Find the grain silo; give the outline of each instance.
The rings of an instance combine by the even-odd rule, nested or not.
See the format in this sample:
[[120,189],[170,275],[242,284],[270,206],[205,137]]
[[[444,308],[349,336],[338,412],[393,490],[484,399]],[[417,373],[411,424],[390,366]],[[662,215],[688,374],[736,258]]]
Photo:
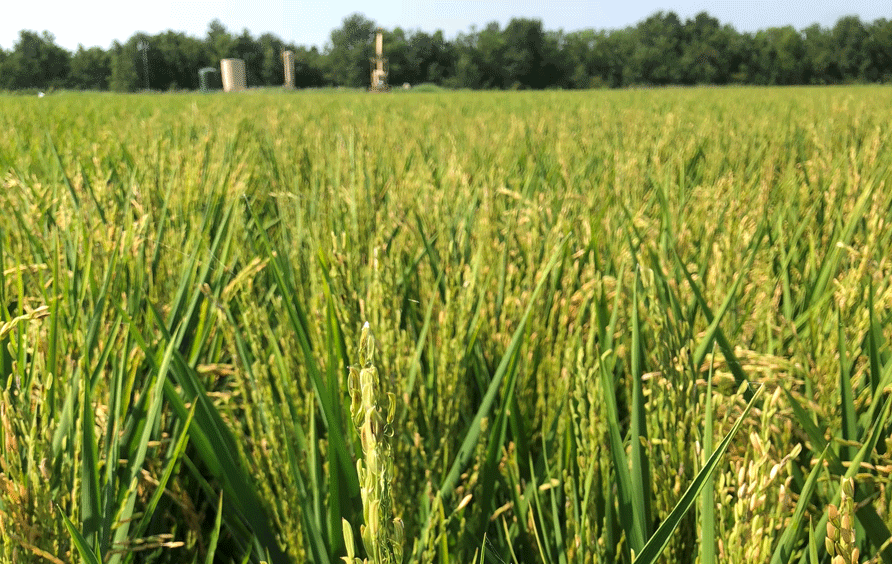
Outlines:
[[288,89],[293,89],[295,86],[295,65],[294,52],[289,50],[283,52],[284,72],[284,87]]
[[371,82],[370,91],[375,92],[384,92],[390,90],[387,84],[388,74],[388,59],[383,56],[383,31],[380,27],[376,32],[375,45],[375,57],[370,58],[371,70]]
[[223,87],[225,92],[241,91],[246,89],[246,83],[245,62],[240,59],[224,59],[220,61]]
[[199,86],[201,92],[206,93],[214,89],[218,89],[221,87],[220,74],[216,68],[210,67],[206,67],[199,70]]

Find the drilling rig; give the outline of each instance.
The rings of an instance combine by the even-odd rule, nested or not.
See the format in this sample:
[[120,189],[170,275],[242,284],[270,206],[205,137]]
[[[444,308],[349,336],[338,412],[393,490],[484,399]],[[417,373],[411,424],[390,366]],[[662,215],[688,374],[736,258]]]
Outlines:
[[375,46],[375,57],[370,58],[371,72],[371,77],[370,92],[384,92],[389,91],[389,87],[387,83],[388,73],[388,60],[383,55],[383,29],[378,28],[376,33]]

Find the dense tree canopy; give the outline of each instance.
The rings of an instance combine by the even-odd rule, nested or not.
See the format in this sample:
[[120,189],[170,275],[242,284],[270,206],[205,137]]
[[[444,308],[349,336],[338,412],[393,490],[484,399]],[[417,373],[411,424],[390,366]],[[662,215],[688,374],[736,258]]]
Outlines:
[[353,14],[345,19],[342,27],[331,32],[331,41],[327,54],[328,61],[327,76],[329,83],[356,87],[368,84],[370,80],[370,65],[369,60],[374,54],[374,42],[375,23],[361,14]]
[[23,29],[11,53],[1,55],[2,65],[0,72],[0,88],[12,89],[17,88],[36,88],[63,87],[70,72],[72,55],[61,47],[57,46],[53,35],[47,32],[41,34]]
[[[385,55],[389,61],[389,81],[392,85],[431,83],[453,88],[532,89],[718,84],[748,84],[775,85],[892,82],[892,21],[881,18],[868,24],[856,16],[843,17],[830,29],[816,24],[799,31],[790,26],[770,28],[753,33],[741,33],[703,12],[683,22],[675,12],[658,12],[629,28],[608,31],[591,29],[569,32],[544,30],[541,20],[514,18],[503,29],[496,21],[447,41],[442,31],[430,33],[400,29],[385,30]],[[269,32],[255,38],[247,29],[234,35],[218,19],[211,22],[203,40],[170,30],[152,36],[138,32],[124,43],[114,42],[109,49],[80,47],[73,53],[57,45],[52,34],[23,30],[10,51],[0,50],[0,89],[13,90],[62,88],[115,91],[197,89],[199,68],[218,65],[222,58],[240,58],[245,60],[248,86],[280,85],[285,81],[281,55],[286,49],[295,52],[295,82],[298,87],[340,86],[363,87],[368,84],[376,23],[362,14],[351,14],[331,34],[325,50],[288,44]]]

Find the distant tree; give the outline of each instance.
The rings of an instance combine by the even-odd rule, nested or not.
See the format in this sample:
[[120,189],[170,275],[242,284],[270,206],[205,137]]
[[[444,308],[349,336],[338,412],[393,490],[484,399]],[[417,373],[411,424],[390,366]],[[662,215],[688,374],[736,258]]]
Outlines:
[[86,50],[82,45],[78,45],[78,50],[72,55],[68,83],[68,87],[80,90],[108,90],[111,71],[111,63],[109,53],[98,47],[92,47]]
[[199,88],[199,79],[198,72],[200,69],[214,64],[211,57],[206,48],[205,43],[201,39],[189,36],[184,36],[181,43],[182,53],[180,60],[182,66],[180,68],[183,73],[178,80],[180,87],[185,88],[195,89]]
[[235,38],[230,49],[230,56],[244,61],[245,65],[246,82],[248,87],[259,86],[264,84],[262,77],[263,63],[264,55],[262,47],[258,41],[254,39],[246,27],[241,34]]
[[805,53],[805,44],[800,34],[791,26],[786,26],[779,28],[769,28],[757,33],[754,40],[756,57],[752,66],[753,81],[759,84],[782,85],[802,84],[806,76]]
[[684,28],[685,37],[683,52],[680,62],[682,75],[681,81],[685,84],[725,84],[745,81],[746,75],[741,72],[741,65],[750,58],[751,37],[741,35],[730,25],[721,26],[717,20],[702,11],[692,20],[686,20]]
[[542,55],[539,83],[536,87],[541,88],[557,87],[562,88],[572,88],[571,77],[574,67],[568,53],[565,51],[566,41],[566,36],[563,31],[546,31],[542,45]]
[[500,29],[498,22],[490,22],[476,37],[476,51],[472,57],[479,72],[479,83],[477,87],[486,88],[505,88],[511,85],[507,80],[507,67],[505,63],[506,43],[506,38]]
[[864,48],[868,62],[865,75],[866,79],[873,82],[878,81],[888,83],[892,82],[892,20],[878,19],[867,27],[868,36],[864,44]]
[[859,18],[855,16],[847,16],[838,20],[831,33],[837,58],[837,64],[843,81],[849,82],[863,80],[869,62],[864,48],[867,40],[867,32]]
[[150,46],[149,56],[150,60],[150,83],[152,88],[161,90],[182,89],[197,89],[199,85],[198,72],[201,68],[211,64],[211,59],[203,41],[172,30],[168,30],[150,38],[148,42]]
[[816,23],[802,30],[803,40],[805,72],[804,82],[811,84],[825,84],[839,82],[841,78],[833,44],[833,39],[829,30]]
[[503,84],[507,86],[527,88],[543,88],[545,85],[542,72],[545,37],[541,20],[518,18],[512,18],[503,33],[503,45],[501,55],[504,71]]
[[123,45],[116,40],[110,49],[109,54],[111,73],[109,81],[109,86],[111,90],[118,92],[131,92],[137,89],[138,79],[134,52],[136,48],[127,46],[133,42],[131,41]]
[[332,84],[354,87],[361,87],[369,85],[370,79],[370,59],[374,54],[373,40],[376,27],[374,22],[358,12],[346,17],[341,27],[331,32],[327,53],[329,63],[327,80]]
[[681,66],[681,81],[687,84],[721,84],[727,81],[729,64],[723,51],[727,46],[727,38],[722,33],[722,29],[718,20],[701,11],[692,19],[687,20],[684,25],[684,46],[681,58],[679,62]]
[[610,32],[604,35],[603,42],[598,44],[603,46],[601,53],[601,64],[606,67],[608,85],[615,88],[627,86],[639,81],[638,70],[633,62],[633,58],[637,48],[637,30],[633,27]]
[[750,37],[740,33],[730,25],[726,24],[713,38],[715,48],[719,51],[724,71],[719,76],[719,83],[741,83],[745,77],[742,67],[746,61],[750,44]]
[[326,63],[325,58],[318,50],[315,46],[310,48],[289,45],[288,47],[295,53],[295,86],[299,88],[310,87],[319,87],[325,85],[325,67]]
[[651,16],[636,26],[635,33],[636,44],[630,63],[631,76],[635,82],[657,85],[663,85],[681,82],[682,75],[680,62],[684,46],[684,30],[681,22],[675,12],[660,12]]
[[420,31],[413,34],[409,40],[408,62],[411,77],[408,81],[413,84],[422,83],[431,83],[442,84],[454,76],[455,70],[455,46],[444,39],[443,32],[439,30],[432,35]]
[[151,37],[148,41],[149,48],[150,78],[151,88],[155,90],[175,90],[189,83],[182,83],[183,75],[189,69],[182,68],[187,64],[183,61],[182,44],[183,35],[170,30]]
[[569,33],[564,36],[563,53],[569,66],[569,87],[581,89],[604,86],[608,83],[609,67],[608,53],[606,51],[606,32],[597,32],[591,29],[587,29]]
[[0,48],[0,89],[9,89],[13,88],[12,81],[12,76],[9,70],[7,70],[6,65],[9,55],[6,51]]
[[407,82],[414,84],[419,84],[425,82],[429,82],[427,79],[427,73],[433,57],[433,43],[430,35],[419,30],[408,38],[407,65]]
[[482,83],[482,72],[478,63],[480,58],[477,52],[477,40],[479,33],[473,25],[469,33],[459,33],[454,42],[456,59],[454,75],[444,83],[447,87],[456,88],[480,88]]
[[44,31],[41,35],[33,31],[24,30],[19,33],[19,39],[14,46],[12,51],[4,62],[5,74],[9,73],[6,81],[10,88],[33,88],[46,89],[51,87],[60,88],[65,86],[70,68],[70,53],[63,48],[55,44],[55,38],[51,33]]
[[219,19],[214,19],[209,25],[207,34],[205,40],[206,49],[210,59],[210,65],[219,68],[220,60],[232,57],[234,41],[233,37]]
[[403,29],[398,27],[391,31],[384,33],[383,43],[384,55],[388,60],[389,75],[388,80],[391,85],[400,85],[407,82],[412,83],[416,78],[413,74],[412,62],[410,58],[410,44]]
[[43,73],[43,79],[47,87],[52,87],[59,88],[64,87],[70,68],[70,63],[71,55],[69,51],[55,44],[55,38],[51,33],[44,31],[41,36],[43,44],[40,58],[40,62]]
[[[842,17],[829,29],[816,24],[799,31],[789,26],[764,29],[755,33],[741,33],[703,11],[682,23],[675,13],[659,11],[632,27],[608,31],[588,29],[568,33],[544,29],[541,20],[514,17],[503,30],[497,22],[459,34],[454,41],[446,41],[442,33],[410,32],[398,27],[385,33],[384,52],[389,61],[390,84],[429,82],[457,88],[565,88],[622,87],[637,84],[829,84],[861,81],[892,82],[892,21],[883,18],[866,24],[856,16]],[[255,39],[247,29],[235,36],[216,18],[209,25],[205,39],[198,39],[170,30],[151,36],[139,32],[123,43],[116,42],[109,51],[81,46],[73,54],[55,44],[52,34],[23,30],[11,51],[0,50],[0,89],[61,87],[129,91],[149,86],[153,89],[198,88],[198,69],[217,65],[225,57],[245,60],[248,85],[281,85],[284,81],[282,54],[287,48],[295,52],[296,86],[342,85],[365,88],[369,81],[369,60],[374,54],[375,22],[356,12],[344,19],[340,28],[333,30],[325,50],[288,45],[270,32]]]
[[284,67],[282,54],[285,50],[284,43],[280,38],[270,33],[265,33],[258,38],[257,43],[260,51],[261,57],[259,72],[259,79],[260,83],[266,86],[280,86],[284,84]]

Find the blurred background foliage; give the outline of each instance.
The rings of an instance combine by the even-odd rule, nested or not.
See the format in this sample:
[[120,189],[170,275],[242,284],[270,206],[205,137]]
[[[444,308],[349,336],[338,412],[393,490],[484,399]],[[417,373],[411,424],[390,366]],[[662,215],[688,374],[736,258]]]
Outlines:
[[[799,31],[790,26],[770,28],[753,33],[742,33],[703,12],[683,22],[674,12],[661,11],[626,29],[572,31],[546,30],[539,19],[514,18],[503,28],[496,22],[447,39],[442,32],[409,31],[399,28],[385,30],[385,55],[389,60],[389,84],[429,84],[458,89],[585,89],[606,87],[744,84],[760,85],[892,83],[892,19],[862,22],[858,16],[842,16],[831,29],[815,24]],[[298,88],[332,86],[367,88],[375,22],[357,12],[345,18],[322,49],[289,44],[269,32],[254,38],[247,29],[231,33],[217,19],[209,24],[206,38],[195,38],[171,29],[153,36],[140,33],[104,48],[79,46],[73,53],[55,44],[52,33],[23,30],[9,51],[0,50],[0,90],[60,89],[124,91],[198,89],[198,70],[207,66],[218,68],[221,58],[239,58],[245,61],[248,87],[283,85],[282,51],[295,52],[295,84]],[[147,45],[145,61],[139,44]]]

